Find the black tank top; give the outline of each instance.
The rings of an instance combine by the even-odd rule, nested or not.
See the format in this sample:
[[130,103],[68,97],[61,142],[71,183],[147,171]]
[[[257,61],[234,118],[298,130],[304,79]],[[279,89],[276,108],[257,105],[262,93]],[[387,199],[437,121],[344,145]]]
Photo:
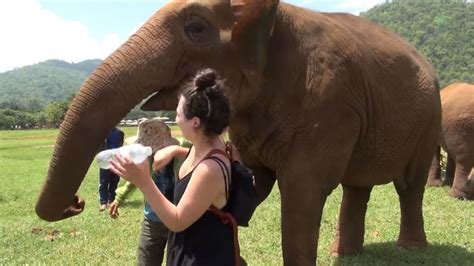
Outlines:
[[[230,224],[224,224],[218,216],[208,209],[198,220],[189,227],[183,231],[178,233],[170,231],[168,238],[167,263],[168,266],[180,266],[195,265],[212,266],[216,265],[220,266],[235,265],[233,237],[233,231]],[[183,195],[192,176],[193,170],[181,179],[176,181],[174,192],[174,204],[177,205]]]

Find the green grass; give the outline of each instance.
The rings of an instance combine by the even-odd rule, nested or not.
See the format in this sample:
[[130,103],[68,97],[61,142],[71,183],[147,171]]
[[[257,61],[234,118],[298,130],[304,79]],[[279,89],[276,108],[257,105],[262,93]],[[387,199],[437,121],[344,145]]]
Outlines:
[[[63,265],[87,264],[128,265],[135,263],[135,254],[139,228],[142,217],[143,199],[141,193],[136,192],[121,209],[121,217],[116,220],[110,219],[107,214],[98,212],[98,166],[93,162],[78,193],[87,201],[85,211],[78,216],[60,222],[50,223],[41,220],[34,214],[34,205],[48,168],[53,147],[58,130],[38,130],[36,131],[0,131],[0,232],[0,265],[48,264]],[[366,220],[365,252],[357,256],[341,259],[336,259],[329,256],[329,246],[334,237],[341,196],[341,188],[336,189],[327,200],[322,221],[318,251],[318,264],[326,265],[472,265],[473,261],[474,227],[473,202],[459,201],[449,198],[447,188],[428,188],[425,194],[424,209],[425,227],[430,246],[422,250],[407,250],[396,248],[395,243],[398,235],[399,219],[399,207],[396,194],[392,184],[374,188],[368,210]],[[239,232],[242,254],[250,265],[282,265],[280,225],[280,199],[278,190],[274,189],[267,200],[258,208],[249,228],[241,228]],[[136,134],[136,128],[124,128],[127,137]]]

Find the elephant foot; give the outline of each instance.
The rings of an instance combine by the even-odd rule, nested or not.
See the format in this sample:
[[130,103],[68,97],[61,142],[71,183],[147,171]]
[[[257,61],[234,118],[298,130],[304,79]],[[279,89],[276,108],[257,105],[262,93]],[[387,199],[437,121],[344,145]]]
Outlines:
[[350,256],[355,255],[362,252],[363,251],[363,247],[362,245],[358,246],[354,245],[342,245],[339,240],[335,240],[332,244],[330,248],[331,256],[335,257]]
[[450,196],[456,199],[463,200],[474,200],[474,192],[470,192],[470,193],[463,191],[455,189],[451,189],[449,196]]
[[440,179],[428,179],[426,186],[429,187],[440,187],[444,185],[443,181]]
[[397,245],[400,247],[408,249],[424,248],[428,246],[428,242],[425,240],[407,239],[400,239],[397,241]]

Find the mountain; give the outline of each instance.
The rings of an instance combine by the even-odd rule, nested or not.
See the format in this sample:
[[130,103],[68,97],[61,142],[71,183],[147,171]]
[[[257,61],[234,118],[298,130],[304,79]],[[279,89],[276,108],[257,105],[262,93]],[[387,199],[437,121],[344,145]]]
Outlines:
[[474,83],[474,4],[466,0],[434,1],[387,0],[386,2],[378,5],[359,15],[365,18],[383,26],[405,38],[410,43],[430,61],[437,71],[438,77],[442,87],[454,82],[459,81]]
[[[55,101],[61,101],[69,98],[76,93],[84,81],[101,62],[101,60],[96,59],[94,60],[88,60],[77,63],[70,63],[59,60],[51,60],[5,72],[0,74],[0,103],[3,103],[3,108],[22,109],[22,110],[41,109],[50,102]],[[11,105],[17,105],[12,107]]]

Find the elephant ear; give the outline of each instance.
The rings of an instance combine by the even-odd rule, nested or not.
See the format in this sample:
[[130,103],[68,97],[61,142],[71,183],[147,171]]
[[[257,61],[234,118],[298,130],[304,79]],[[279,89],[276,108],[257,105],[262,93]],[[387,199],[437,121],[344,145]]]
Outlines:
[[273,31],[279,0],[231,0],[231,6],[235,21],[232,31],[232,41],[238,48],[241,58],[241,62],[244,72],[250,80],[259,80],[266,64],[267,54],[267,48]]

